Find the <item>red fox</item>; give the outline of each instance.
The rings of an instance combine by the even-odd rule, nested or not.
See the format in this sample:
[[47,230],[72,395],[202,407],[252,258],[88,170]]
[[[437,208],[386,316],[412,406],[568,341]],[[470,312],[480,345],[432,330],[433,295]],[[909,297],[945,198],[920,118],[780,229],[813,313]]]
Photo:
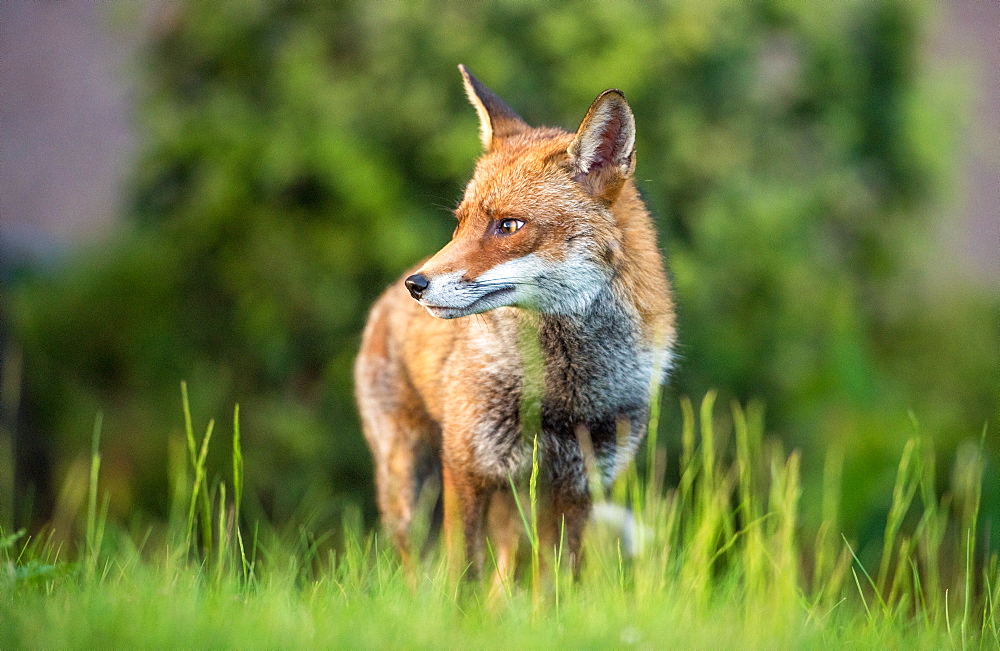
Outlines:
[[[479,573],[484,561],[485,537],[489,534],[500,572],[511,568],[520,522],[511,486],[530,475],[536,453],[541,500],[539,531],[544,545],[561,544],[575,570],[579,565],[582,535],[591,509],[591,467],[607,485],[630,461],[645,434],[651,393],[670,368],[676,334],[673,304],[652,221],[631,178],[635,163],[635,123],[623,93],[610,89],[597,96],[575,134],[556,128],[533,128],[460,65],[467,96],[479,115],[483,153],[455,213],[458,223],[450,242],[379,297],[368,319],[355,369],[356,393],[364,432],[374,458],[378,504],[382,520],[405,562],[409,562],[414,515],[421,488],[430,478],[441,482],[445,545],[455,557],[461,539],[470,576]],[[538,369],[538,434],[527,434],[522,417],[532,363]],[[537,339],[535,363],[523,353],[524,332]]]

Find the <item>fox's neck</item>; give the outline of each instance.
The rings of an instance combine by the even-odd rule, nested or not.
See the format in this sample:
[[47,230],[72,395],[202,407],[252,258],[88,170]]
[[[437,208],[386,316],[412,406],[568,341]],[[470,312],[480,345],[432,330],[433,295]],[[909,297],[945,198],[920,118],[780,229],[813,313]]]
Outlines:
[[547,354],[572,354],[577,352],[586,355],[592,344],[613,344],[618,347],[633,348],[641,338],[641,326],[636,313],[612,286],[603,287],[583,312],[567,315],[538,315],[537,327],[542,348]]
[[671,346],[674,340],[674,317],[669,285],[664,269],[652,220],[633,182],[628,180],[612,208],[612,212],[621,231],[623,244],[621,253],[615,261],[615,271],[612,286],[621,301],[629,305],[639,316],[643,336],[659,346]]
[[652,347],[646,345],[641,316],[612,283],[601,289],[584,310],[570,314],[546,314],[512,307],[518,327],[519,344],[526,364],[533,364],[533,357],[544,360],[547,369],[557,360],[562,365],[580,369],[613,364],[616,357],[632,357]]

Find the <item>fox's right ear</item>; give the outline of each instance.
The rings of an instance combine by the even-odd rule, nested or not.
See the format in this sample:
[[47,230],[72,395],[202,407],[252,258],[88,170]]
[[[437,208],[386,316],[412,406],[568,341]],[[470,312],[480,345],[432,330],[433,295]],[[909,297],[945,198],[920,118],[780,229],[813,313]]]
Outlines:
[[480,137],[485,151],[489,151],[494,148],[494,143],[500,139],[513,135],[530,128],[513,110],[496,95],[469,73],[469,71],[460,63],[458,67],[463,77],[465,90],[470,102],[475,108],[480,120]]

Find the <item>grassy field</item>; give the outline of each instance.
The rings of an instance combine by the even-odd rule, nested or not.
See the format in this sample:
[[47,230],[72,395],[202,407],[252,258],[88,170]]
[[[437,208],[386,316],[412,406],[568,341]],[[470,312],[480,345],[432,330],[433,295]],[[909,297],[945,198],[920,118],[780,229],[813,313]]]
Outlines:
[[[930,448],[916,435],[904,447],[885,527],[883,551],[871,567],[860,562],[850,542],[839,534],[840,463],[834,454],[825,463],[822,526],[809,532],[801,522],[799,455],[786,455],[763,437],[760,410],[716,407],[711,393],[698,408],[684,401],[683,455],[672,463],[680,481],[665,486],[669,466],[655,440],[649,442],[640,473],[632,468],[613,488],[607,501],[629,505],[635,515],[638,552],[631,556],[614,529],[594,522],[587,537],[585,566],[578,582],[561,569],[559,550],[541,550],[531,533],[535,510],[530,489],[521,492],[528,569],[511,581],[463,582],[433,550],[414,575],[403,571],[389,546],[349,515],[335,540],[272,532],[238,520],[244,480],[236,409],[231,477],[208,482],[204,464],[209,445],[221,445],[211,425],[198,437],[187,415],[189,467],[176,480],[172,523],[136,537],[106,520],[98,492],[100,423],[96,424],[84,538],[70,551],[48,538],[30,538],[19,532],[0,535],[0,647],[182,646],[513,647],[722,647],[1000,648],[1000,572],[996,553],[976,545],[982,471],[981,455],[965,455],[951,472],[952,486],[944,496],[935,491],[938,472]],[[722,420],[731,427],[733,446],[721,445]],[[549,570],[533,572],[535,557]]]

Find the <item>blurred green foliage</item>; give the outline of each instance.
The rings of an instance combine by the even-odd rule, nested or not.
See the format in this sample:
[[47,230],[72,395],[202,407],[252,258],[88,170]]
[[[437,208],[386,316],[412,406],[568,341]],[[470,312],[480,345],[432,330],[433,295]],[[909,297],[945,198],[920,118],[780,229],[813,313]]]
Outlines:
[[[637,183],[657,217],[680,312],[680,359],[670,392],[698,396],[714,386],[725,396],[764,401],[770,431],[805,451],[806,475],[818,476],[828,446],[845,452],[845,527],[863,530],[865,514],[886,505],[911,410],[945,455],[997,417],[1000,380],[1000,317],[996,298],[927,291],[925,264],[931,212],[949,174],[950,115],[920,61],[926,9],[907,0],[820,2],[703,0],[568,2],[242,2],[174,2],[157,17],[142,63],[144,153],[135,166],[128,232],[58,271],[15,288],[14,316],[39,431],[54,441],[60,469],[85,452],[94,412],[105,409],[104,478],[113,488],[112,511],[165,513],[168,439],[182,437],[178,382],[189,381],[197,426],[242,404],[248,491],[269,518],[328,523],[345,501],[371,503],[370,465],[353,406],[350,371],[368,305],[402,271],[448,241],[454,207],[479,151],[476,117],[463,95],[456,64],[462,62],[531,122],[575,128],[592,99],[607,87],[621,88],[633,106],[638,126]],[[660,441],[676,439],[676,422],[666,417]],[[994,435],[987,454],[999,456]]]

